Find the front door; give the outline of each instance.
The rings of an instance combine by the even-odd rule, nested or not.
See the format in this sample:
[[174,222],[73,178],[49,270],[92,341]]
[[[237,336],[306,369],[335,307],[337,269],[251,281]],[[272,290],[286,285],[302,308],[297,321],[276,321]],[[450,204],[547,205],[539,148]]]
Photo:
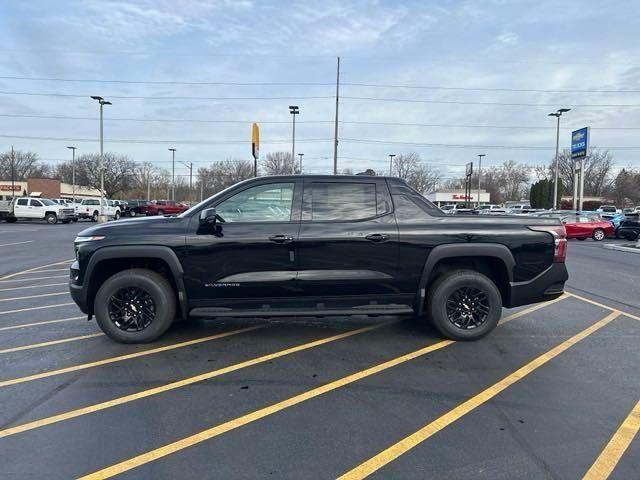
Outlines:
[[350,179],[337,177],[333,179],[305,179],[302,221],[298,241],[299,264],[298,269],[298,284],[303,296],[323,297],[328,308],[332,300],[363,302],[374,298],[382,303],[392,303],[399,300],[398,277],[398,231],[387,186],[385,179],[373,179],[355,182]]
[[297,261],[295,251],[300,223],[300,210],[302,185],[300,180],[275,181],[270,179],[261,184],[254,184],[240,191],[234,191],[208,207],[215,207],[219,218],[215,223],[201,226],[197,218],[193,218],[187,236],[187,252],[184,262],[185,280],[191,307],[206,306],[241,306],[247,308],[253,299],[257,305],[270,304],[278,298],[287,297],[295,290],[296,266]]
[[40,219],[45,217],[45,209],[43,204],[41,201],[34,199],[30,199],[29,201],[28,218],[38,218]]

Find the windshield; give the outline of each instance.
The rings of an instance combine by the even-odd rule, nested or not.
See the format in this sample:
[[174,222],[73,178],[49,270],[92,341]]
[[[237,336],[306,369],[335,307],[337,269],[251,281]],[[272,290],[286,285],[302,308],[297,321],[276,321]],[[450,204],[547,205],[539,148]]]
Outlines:
[[57,205],[56,203],[51,200],[47,199],[40,199],[40,200],[44,205],[49,206],[53,205]]

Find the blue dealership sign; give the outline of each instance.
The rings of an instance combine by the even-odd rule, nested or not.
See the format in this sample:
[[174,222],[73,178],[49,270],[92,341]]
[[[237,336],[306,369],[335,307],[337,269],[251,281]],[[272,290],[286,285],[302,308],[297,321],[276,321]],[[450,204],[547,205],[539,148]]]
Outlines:
[[589,146],[590,132],[590,127],[585,127],[578,130],[572,132],[571,139],[571,159],[580,159],[586,157]]

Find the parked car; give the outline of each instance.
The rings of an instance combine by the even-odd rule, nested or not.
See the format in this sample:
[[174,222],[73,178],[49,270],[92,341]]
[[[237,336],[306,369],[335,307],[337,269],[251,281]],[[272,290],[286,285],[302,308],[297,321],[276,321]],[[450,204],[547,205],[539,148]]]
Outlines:
[[72,221],[75,217],[75,212],[72,208],[58,204],[51,200],[42,198],[26,197],[17,197],[9,201],[0,202],[0,220],[5,219],[8,223],[13,223],[19,220],[32,220],[41,219],[50,224],[55,224],[59,221],[66,224]]
[[150,202],[143,200],[129,200],[123,213],[123,215],[133,217],[140,215],[146,215],[146,206]]
[[469,208],[466,203],[457,203],[455,204],[451,204],[445,205],[439,208],[445,213],[448,214],[459,214],[463,213],[465,214],[472,213],[473,209]]
[[634,213],[625,216],[624,220],[621,222],[620,226],[617,231],[617,236],[632,241],[637,239],[640,235],[640,213]]
[[477,207],[474,211],[474,213],[481,214],[502,213],[506,213],[506,209],[503,207],[499,205],[491,204],[487,204],[489,205],[481,205]]
[[597,214],[598,213],[602,213],[611,214],[622,213],[622,210],[613,205],[603,205],[596,209]]
[[610,214],[603,213],[599,215],[601,219],[611,222],[614,228],[614,236],[618,237],[617,231],[620,225],[626,216],[620,213]]
[[431,322],[444,336],[454,339],[475,340],[491,332],[498,323],[503,306],[510,308],[561,296],[567,278],[565,229],[558,218],[447,215],[400,179],[391,177],[295,175],[251,178],[213,196],[175,217],[145,217],[108,225],[98,225],[80,232],[74,243],[76,259],[70,269],[70,289],[73,299],[90,319],[94,314],[100,327],[110,338],[123,343],[148,342],[159,338],[177,317],[210,317],[388,315],[411,314]]
[[532,208],[530,204],[526,203],[522,203],[520,204],[513,204],[509,205],[506,209],[506,213],[509,215],[520,214],[524,214],[536,212]]
[[179,214],[185,211],[189,208],[188,206],[174,201],[166,200],[160,200],[162,201],[151,202],[146,205],[144,209],[146,215],[172,215]]
[[121,216],[120,209],[105,199],[103,201],[101,210],[101,198],[88,198],[82,200],[75,210],[78,218],[85,219],[90,219],[94,222],[97,222],[102,209],[102,215],[118,220]]
[[570,215],[562,217],[562,222],[565,226],[567,238],[575,238],[581,240],[591,238],[596,241],[602,241],[608,236],[614,235],[614,228],[611,222],[602,219],[596,215],[579,214],[577,215]]

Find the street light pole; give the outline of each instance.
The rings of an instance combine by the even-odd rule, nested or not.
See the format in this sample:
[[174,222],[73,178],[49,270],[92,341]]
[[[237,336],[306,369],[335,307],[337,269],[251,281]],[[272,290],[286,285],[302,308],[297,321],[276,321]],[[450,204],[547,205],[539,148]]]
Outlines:
[[299,107],[297,106],[289,106],[290,114],[291,114],[293,118],[292,123],[292,153],[291,157],[293,162],[295,158],[295,121],[296,117],[299,113]]
[[301,175],[302,173],[303,163],[303,159],[304,153],[300,153],[298,154],[299,158],[299,163],[300,169],[299,167],[300,173]]
[[477,208],[479,208],[480,204],[480,200],[481,180],[481,172],[482,158],[487,155],[485,154],[478,154],[479,159],[478,174],[478,193],[477,204]]
[[75,197],[75,152],[77,148],[78,147],[72,146],[68,146],[67,148],[72,150],[72,202],[74,203],[76,202]]
[[553,116],[557,118],[556,152],[555,150],[554,185],[553,208],[558,210],[558,193],[559,171],[559,140],[560,118],[562,114],[571,110],[567,108],[560,108],[555,112],[549,113],[548,116]]
[[393,154],[389,154],[390,162],[389,172],[389,176],[392,176],[393,174],[393,158],[397,155]]
[[15,197],[15,157],[13,145],[12,144],[11,151],[11,179],[12,199],[16,198]]
[[103,213],[103,208],[105,203],[104,180],[104,163],[103,140],[103,109],[104,105],[112,105],[112,103],[108,101],[105,101],[103,97],[99,96],[91,96],[91,99],[97,100],[100,106],[100,175],[100,189],[101,197],[100,214],[98,220],[100,222],[104,222],[107,220]]
[[175,155],[176,149],[174,148],[169,148],[168,150],[172,152],[172,196],[171,200],[175,200]]

